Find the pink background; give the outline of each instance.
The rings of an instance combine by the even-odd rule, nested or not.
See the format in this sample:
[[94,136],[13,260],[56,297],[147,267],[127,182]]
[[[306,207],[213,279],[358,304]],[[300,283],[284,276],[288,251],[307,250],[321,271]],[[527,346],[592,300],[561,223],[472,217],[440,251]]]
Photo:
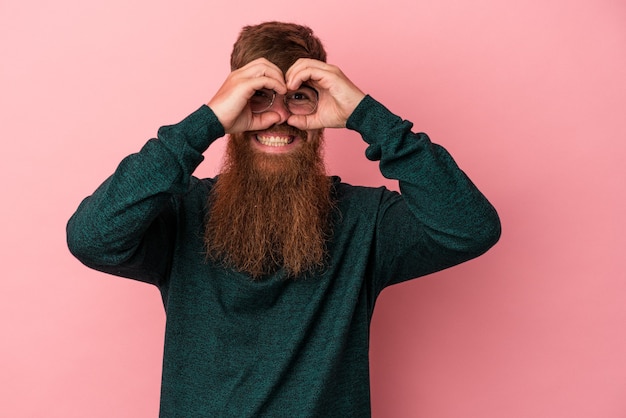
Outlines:
[[[79,202],[110,174],[125,155],[135,151],[164,124],[174,123],[210,99],[227,74],[230,49],[241,25],[274,19],[310,24],[327,44],[330,61],[340,66],[356,84],[447,148],[498,209],[503,223],[503,239],[487,255],[453,269],[387,289],[376,307],[371,346],[372,396],[374,417],[482,418],[577,417],[623,418],[626,414],[626,274],[624,270],[626,189],[623,162],[626,156],[626,6],[622,0],[532,0],[523,2],[492,0],[421,0],[280,2],[276,0],[211,2],[198,0],[160,1],[0,0],[0,131],[2,135],[1,203],[0,415],[10,417],[155,417],[158,410],[164,314],[156,288],[90,271],[70,256],[65,245],[65,223]],[[339,130],[327,132],[327,158],[330,170],[352,184],[392,186],[363,155],[365,146],[355,133]],[[221,157],[222,143],[210,149],[197,175],[213,175]]]

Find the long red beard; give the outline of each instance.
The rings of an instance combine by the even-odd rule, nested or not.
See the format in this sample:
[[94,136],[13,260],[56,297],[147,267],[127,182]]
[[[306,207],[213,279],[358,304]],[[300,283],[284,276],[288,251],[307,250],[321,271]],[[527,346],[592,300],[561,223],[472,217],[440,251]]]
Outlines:
[[[334,205],[331,193],[331,180],[326,174],[320,150],[322,141],[321,133],[304,141],[298,149],[286,154],[265,154],[252,148],[250,134],[231,135],[226,151],[224,169],[217,179],[209,199],[209,212],[205,234],[205,241],[208,257],[229,267],[249,274],[256,279],[283,269],[287,277],[297,277],[308,271],[323,268],[326,256],[326,245],[330,232],[330,217]],[[301,136],[306,136],[306,132],[297,132]]]

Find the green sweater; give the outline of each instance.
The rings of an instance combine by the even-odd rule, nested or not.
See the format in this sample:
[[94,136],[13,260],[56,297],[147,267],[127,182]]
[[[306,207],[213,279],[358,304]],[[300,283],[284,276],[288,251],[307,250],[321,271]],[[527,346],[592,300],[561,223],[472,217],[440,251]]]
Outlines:
[[382,188],[354,187],[335,178],[334,186],[340,214],[334,219],[334,233],[329,243],[330,261],[324,272],[286,281],[280,272],[258,281],[205,260],[203,249],[203,232],[207,197],[215,181],[191,176],[203,158],[202,154],[216,138],[223,136],[225,131],[210,108],[203,106],[179,123],[159,129],[158,137],[147,142],[140,152],[126,157],[112,176],[83,201],[67,225],[68,247],[84,264],[101,271],[154,284],[160,289],[167,317],[161,393],[161,417],[370,417],[369,368],[369,327],[376,299],[384,287],[455,265],[484,253],[500,238],[500,224],[496,211],[442,148],[430,142],[426,135],[411,133],[412,124],[397,117],[368,95],[347,121],[347,128],[358,131],[369,145],[365,155],[371,160],[380,160],[380,170],[385,177],[399,180],[401,194]]

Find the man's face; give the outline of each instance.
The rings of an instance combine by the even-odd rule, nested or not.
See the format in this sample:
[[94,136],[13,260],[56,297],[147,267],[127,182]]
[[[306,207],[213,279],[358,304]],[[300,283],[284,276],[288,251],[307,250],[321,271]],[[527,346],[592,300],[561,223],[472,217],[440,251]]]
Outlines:
[[309,139],[317,138],[321,135],[321,130],[313,130],[303,131],[290,126],[286,123],[291,113],[286,104],[283,95],[276,94],[271,106],[264,111],[277,113],[280,117],[280,122],[265,130],[259,131],[248,132],[249,139],[254,150],[261,153],[278,155],[292,153],[300,147]]

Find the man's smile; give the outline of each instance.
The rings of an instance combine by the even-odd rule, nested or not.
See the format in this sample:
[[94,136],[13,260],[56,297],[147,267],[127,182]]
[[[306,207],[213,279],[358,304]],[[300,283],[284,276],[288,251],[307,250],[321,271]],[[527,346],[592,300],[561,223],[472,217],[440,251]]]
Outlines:
[[261,152],[269,154],[274,154],[289,153],[298,148],[305,142],[308,136],[307,132],[301,131],[291,127],[283,126],[280,127],[272,128],[263,131],[251,132],[249,136],[254,148]]
[[296,137],[292,135],[267,133],[269,134],[259,134],[255,135],[256,140],[260,143],[265,146],[276,147],[280,147],[292,144]]

